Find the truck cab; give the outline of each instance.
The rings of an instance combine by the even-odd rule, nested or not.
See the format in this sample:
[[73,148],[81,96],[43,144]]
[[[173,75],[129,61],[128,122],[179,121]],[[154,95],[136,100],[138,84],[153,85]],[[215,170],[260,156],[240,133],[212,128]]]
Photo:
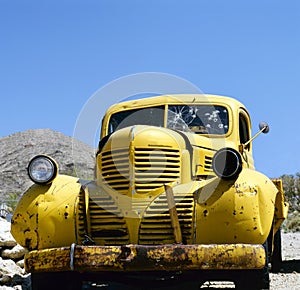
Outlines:
[[181,289],[185,285],[197,289],[207,280],[229,280],[242,289],[269,289],[269,261],[273,270],[280,268],[280,225],[287,216],[288,205],[285,201],[281,180],[272,180],[255,169],[252,151],[252,141],[261,133],[265,133],[270,129],[266,123],[262,123],[257,134],[252,137],[250,116],[243,104],[233,98],[211,95],[182,94],[157,96],[148,98],[125,101],[114,105],[108,109],[102,121],[101,134],[95,158],[95,179],[85,181],[75,177],[60,175],[56,162],[49,156],[38,156],[30,161],[28,168],[29,177],[36,183],[21,198],[12,219],[12,233],[18,242],[29,250],[25,260],[26,270],[31,273],[33,289],[53,289],[61,286],[81,289],[83,281],[92,280],[114,290],[115,284],[127,289],[140,289],[158,287]]

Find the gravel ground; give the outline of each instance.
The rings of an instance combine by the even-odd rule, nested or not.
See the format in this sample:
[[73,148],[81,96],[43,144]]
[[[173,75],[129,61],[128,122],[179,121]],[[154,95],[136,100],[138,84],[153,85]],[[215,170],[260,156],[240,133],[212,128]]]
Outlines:
[[296,290],[300,289],[300,232],[295,233],[282,233],[282,249],[283,263],[283,267],[280,273],[276,274],[271,273],[270,275],[271,281],[271,285],[270,289],[275,290],[291,289]]

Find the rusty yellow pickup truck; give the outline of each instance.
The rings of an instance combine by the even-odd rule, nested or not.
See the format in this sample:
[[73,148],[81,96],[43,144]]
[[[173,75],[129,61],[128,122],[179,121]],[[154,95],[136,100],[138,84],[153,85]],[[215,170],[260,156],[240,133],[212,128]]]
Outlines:
[[181,289],[185,287],[196,290],[207,280],[233,281],[238,289],[269,289],[269,270],[279,271],[281,261],[280,227],[288,212],[281,180],[273,180],[255,170],[252,149],[253,140],[261,133],[266,133],[270,130],[267,123],[261,122],[257,133],[252,137],[250,116],[243,104],[232,98],[221,96],[201,94],[162,95],[126,101],[114,105],[108,109],[102,121],[101,134],[95,157],[95,180],[86,180],[59,174],[58,164],[51,156],[39,155],[30,160],[28,167],[28,176],[35,184],[24,193],[15,210],[12,220],[11,232],[19,244],[28,249],[25,259],[25,268],[31,275],[33,290],[48,289],[87,289],[91,287],[105,289]]

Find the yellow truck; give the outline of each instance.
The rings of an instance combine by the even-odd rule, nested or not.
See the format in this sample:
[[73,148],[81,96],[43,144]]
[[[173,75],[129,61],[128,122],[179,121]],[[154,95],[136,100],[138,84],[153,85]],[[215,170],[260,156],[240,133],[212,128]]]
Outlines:
[[108,109],[102,121],[101,135],[95,158],[95,180],[86,180],[59,174],[58,165],[50,156],[40,155],[33,158],[28,164],[28,175],[35,184],[24,193],[16,208],[12,219],[11,232],[19,244],[28,249],[28,253],[25,257],[25,269],[31,274],[32,289],[100,289],[181,289],[186,286],[197,290],[206,280],[232,281],[238,289],[269,289],[269,270],[279,271],[281,261],[280,227],[288,212],[281,180],[273,180],[255,170],[252,152],[252,142],[258,135],[269,131],[268,124],[261,122],[257,134],[251,137],[251,123],[249,114],[243,104],[232,98],[222,96],[199,94],[183,94],[179,95],[163,95],[126,101],[114,105]]

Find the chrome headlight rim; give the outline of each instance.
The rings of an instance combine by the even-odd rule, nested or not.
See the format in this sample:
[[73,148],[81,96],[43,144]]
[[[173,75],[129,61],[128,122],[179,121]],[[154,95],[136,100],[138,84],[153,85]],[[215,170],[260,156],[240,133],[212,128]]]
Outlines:
[[49,184],[54,180],[58,173],[58,166],[55,160],[50,157],[46,155],[40,155],[36,156],[31,159],[28,165],[27,170],[28,175],[31,180],[32,181],[37,184],[42,185]]

